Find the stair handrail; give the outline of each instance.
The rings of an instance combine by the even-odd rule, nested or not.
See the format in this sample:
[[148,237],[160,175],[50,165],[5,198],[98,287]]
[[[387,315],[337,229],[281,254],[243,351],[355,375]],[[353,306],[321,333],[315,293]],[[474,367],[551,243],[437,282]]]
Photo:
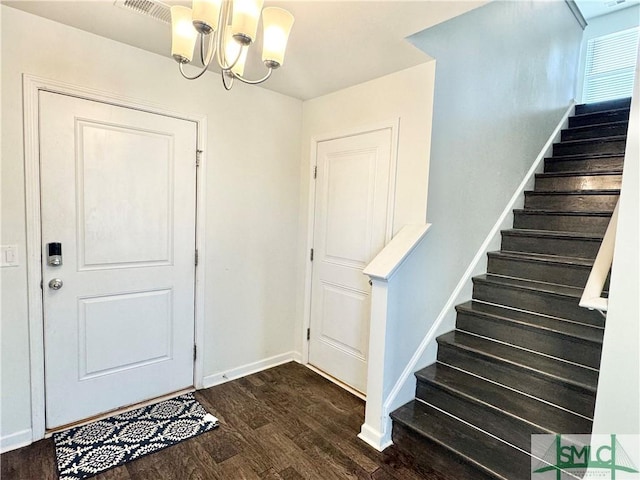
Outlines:
[[612,215],[596,257],[579,303],[580,307],[596,310],[605,316],[605,313],[608,309],[608,298],[602,296],[603,289],[613,261],[617,223],[619,200],[613,211]]

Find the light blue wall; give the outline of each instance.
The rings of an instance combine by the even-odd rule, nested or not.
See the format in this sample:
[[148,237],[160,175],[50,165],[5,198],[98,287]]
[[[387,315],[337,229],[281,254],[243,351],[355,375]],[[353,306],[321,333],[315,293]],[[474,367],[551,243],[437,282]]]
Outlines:
[[[520,1],[514,2],[496,1],[412,36],[409,40],[417,47],[436,59],[436,72],[427,222],[433,225],[424,243],[425,253],[420,259],[425,267],[426,285],[418,306],[413,309],[422,313],[422,336],[412,332],[412,338],[398,339],[408,350],[408,357],[438,316],[479,248],[575,95],[575,88],[582,31],[565,2]],[[434,361],[436,350],[431,344],[419,365],[424,366]],[[455,314],[450,311],[440,332],[454,329]],[[395,405],[411,394],[411,380],[409,380]]]
[[581,48],[579,74],[577,79],[578,91],[576,98],[582,102],[585,65],[585,61],[587,42],[591,39],[639,26],[640,24],[640,5],[636,5],[628,8],[587,20],[588,24],[584,32]]

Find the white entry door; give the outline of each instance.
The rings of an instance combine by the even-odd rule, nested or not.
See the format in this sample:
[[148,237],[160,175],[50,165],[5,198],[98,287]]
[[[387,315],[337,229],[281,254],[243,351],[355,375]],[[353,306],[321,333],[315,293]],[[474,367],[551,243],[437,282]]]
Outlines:
[[[196,123],[54,93],[40,92],[41,207],[45,359],[46,428],[53,428],[192,386],[193,382],[196,162]],[[48,243],[61,243],[62,266],[48,265]],[[62,283],[55,289],[56,278]]]
[[387,128],[367,133],[321,142],[317,146],[317,166],[311,312],[309,348],[309,363],[359,391],[366,393],[367,364],[370,316],[370,288],[367,277],[361,271],[384,246],[387,238],[390,181],[394,178],[391,173],[391,129]]

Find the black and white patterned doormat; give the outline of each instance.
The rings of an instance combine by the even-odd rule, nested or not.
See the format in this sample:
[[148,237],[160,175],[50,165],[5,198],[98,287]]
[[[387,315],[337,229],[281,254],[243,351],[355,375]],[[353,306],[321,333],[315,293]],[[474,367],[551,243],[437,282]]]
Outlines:
[[181,396],[117,415],[85,425],[54,434],[56,457],[60,480],[81,480],[140,457],[157,451],[206,432],[218,426],[218,420],[206,411],[191,393]]

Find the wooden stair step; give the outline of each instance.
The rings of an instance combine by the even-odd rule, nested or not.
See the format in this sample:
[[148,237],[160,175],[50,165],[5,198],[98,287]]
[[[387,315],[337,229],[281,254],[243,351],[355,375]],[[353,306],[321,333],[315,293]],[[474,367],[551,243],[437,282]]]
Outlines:
[[582,154],[605,153],[613,154],[615,153],[624,154],[626,142],[626,135],[617,135],[619,136],[604,137],[596,139],[577,140],[565,141],[553,144],[553,155],[573,155]]
[[[479,474],[465,478],[489,478],[499,480],[530,480],[530,456],[468,424],[462,422],[442,412],[430,405],[415,400],[390,414],[395,423],[412,433],[425,438],[455,453],[464,461],[478,470]],[[402,446],[402,438],[398,438],[394,428],[394,444]],[[414,450],[410,453],[415,457],[419,457],[423,452]]]
[[415,373],[418,385],[416,397],[461,419],[475,425],[483,430],[525,450],[529,450],[531,440],[530,435],[536,433],[559,433],[576,431],[580,432],[591,431],[592,420],[558,408],[535,398],[512,390],[482,378],[437,362]]
[[465,332],[481,336],[578,364],[597,369],[600,365],[603,329],[586,324],[533,314],[527,316],[515,314],[516,310],[487,304],[494,309],[484,309],[482,302],[468,302],[456,307],[457,314],[456,329]]
[[514,209],[514,229],[522,229],[571,232],[585,233],[603,236],[610,221],[612,212],[576,211],[565,211],[538,209]]
[[535,175],[535,191],[572,191],[595,190],[619,190],[621,185],[622,171],[608,170],[610,171],[584,172],[560,172],[540,173]]
[[[453,331],[437,337],[439,348],[443,346],[463,351],[468,357],[484,360],[497,365],[508,366],[517,371],[522,375],[535,376],[555,384],[572,387],[577,390],[590,394],[595,394],[597,382],[597,372],[592,369],[577,365],[554,358],[538,354],[516,347],[459,331]],[[446,355],[442,359],[438,352],[438,361],[454,366],[473,373],[478,373],[473,370],[450,360]],[[510,386],[507,382],[502,384]]]
[[510,229],[501,231],[502,239],[502,250],[507,251],[554,255],[590,259],[595,258],[602,242],[603,234],[557,231],[551,231],[527,229]]
[[593,265],[593,260],[566,256],[504,251],[488,252],[488,266],[487,273],[511,277],[583,288],[585,285]]
[[489,303],[520,309],[525,311],[550,315],[598,327],[604,327],[604,319],[600,313],[583,308],[578,305],[584,289],[580,288],[535,281],[486,274],[473,277],[473,299]]
[[613,121],[595,124],[570,127],[561,131],[561,141],[565,141],[587,139],[592,139],[622,135],[626,135],[628,128],[628,118],[627,120]]
[[610,154],[604,154],[586,154],[574,155],[556,156],[545,158],[544,170],[548,173],[553,172],[565,172],[582,173],[592,171],[599,171],[622,170],[624,162],[624,153]]
[[597,189],[599,190],[551,191],[538,190],[525,192],[525,198],[524,209],[565,211],[591,211],[612,212],[619,199],[620,189]]

